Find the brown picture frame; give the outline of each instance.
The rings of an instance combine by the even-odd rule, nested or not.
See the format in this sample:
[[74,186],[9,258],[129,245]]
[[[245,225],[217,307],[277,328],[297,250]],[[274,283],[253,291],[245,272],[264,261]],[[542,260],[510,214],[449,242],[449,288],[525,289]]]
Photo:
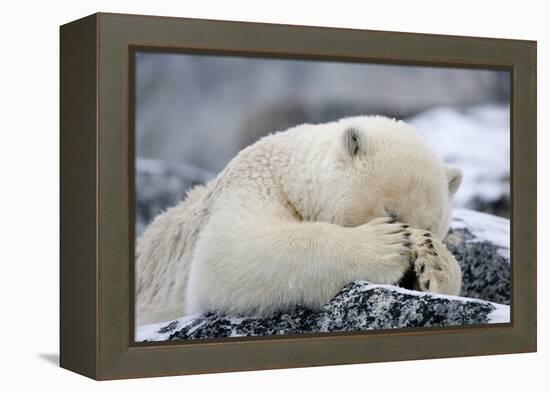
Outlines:
[[[60,30],[61,157],[60,314],[60,363],[62,367],[98,380],[233,371],[513,353],[536,351],[537,326],[536,301],[536,204],[537,186],[536,155],[536,42],[530,41],[296,26],[98,13],[62,26]],[[139,344],[133,341],[133,255],[134,239],[133,192],[134,149],[133,144],[133,52],[140,48],[170,52],[239,54],[249,56],[337,60],[361,62],[509,70],[511,77],[511,257],[512,280],[511,323],[495,325],[388,330],[310,335],[255,337]]]

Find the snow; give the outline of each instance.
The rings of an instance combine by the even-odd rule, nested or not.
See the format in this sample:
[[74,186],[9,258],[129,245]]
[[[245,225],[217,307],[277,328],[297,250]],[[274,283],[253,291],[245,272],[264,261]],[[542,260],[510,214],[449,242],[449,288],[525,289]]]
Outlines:
[[472,211],[467,209],[455,208],[453,211],[453,220],[451,226],[455,229],[466,228],[477,238],[476,241],[486,241],[500,248],[499,252],[509,261],[510,257],[510,221],[507,219],[484,213]]
[[510,318],[510,306],[493,303],[492,303],[495,308],[495,310],[488,315],[488,319],[489,319],[488,323],[490,324],[503,323],[510,323],[511,319]]
[[178,326],[182,326],[192,322],[194,320],[201,316],[199,315],[187,315],[178,319],[156,323],[136,326],[135,337],[135,342],[150,341],[163,341],[167,340],[171,333],[171,331],[163,333],[159,331],[166,326],[171,323],[176,322]]
[[464,175],[460,189],[454,197],[455,206],[467,208],[476,197],[484,201],[493,201],[509,195],[510,151],[510,132],[509,105],[481,105],[462,110],[445,107],[438,107],[421,113],[411,118],[407,119],[436,151],[445,162],[461,169]]
[[[150,341],[166,341],[173,332],[175,330],[187,325],[192,325],[194,321],[198,320],[204,315],[200,314],[194,314],[192,315],[187,315],[178,319],[143,325],[136,326],[135,339],[136,342],[141,342],[145,340]],[[246,318],[235,316],[227,316],[226,318],[233,324],[237,324],[243,321]],[[199,328],[207,322],[202,321],[193,326],[189,331],[190,335],[195,330]],[[171,324],[177,325],[177,328],[162,332],[161,330]]]
[[510,310],[510,306],[500,304],[479,299],[468,297],[438,294],[407,289],[392,285],[373,284],[366,281],[355,281],[358,283],[368,284],[370,289],[379,288],[387,289],[394,292],[409,295],[413,295],[419,297],[426,297],[451,300],[457,301],[490,304],[496,308],[491,315],[498,319],[499,318],[505,319],[509,318]]

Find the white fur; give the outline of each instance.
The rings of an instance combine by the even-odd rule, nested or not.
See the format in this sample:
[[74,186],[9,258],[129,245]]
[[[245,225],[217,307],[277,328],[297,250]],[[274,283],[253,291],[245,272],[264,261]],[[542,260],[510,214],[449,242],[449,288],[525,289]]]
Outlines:
[[[460,185],[460,171],[446,168],[408,124],[382,117],[355,117],[320,125],[305,124],[264,138],[239,153],[213,181],[191,191],[185,201],[161,214],[152,222],[138,241],[136,253],[136,312],[138,324],[174,319],[186,314],[209,311],[233,313],[266,313],[300,304],[319,308],[349,282],[360,279],[382,284],[396,283],[410,266],[411,251],[404,238],[402,224],[388,219],[390,214],[415,228],[434,232],[437,250],[445,247],[438,241],[447,233],[450,217],[450,196]],[[441,293],[458,294],[461,277],[454,258],[446,254],[441,256],[444,273],[430,290]],[[434,264],[425,262],[428,269]]]

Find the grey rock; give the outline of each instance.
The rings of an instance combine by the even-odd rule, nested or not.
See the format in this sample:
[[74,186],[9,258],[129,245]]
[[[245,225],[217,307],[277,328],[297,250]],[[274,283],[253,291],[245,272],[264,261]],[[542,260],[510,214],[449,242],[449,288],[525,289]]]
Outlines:
[[402,289],[397,287],[373,285],[366,282],[355,282],[348,285],[320,310],[316,311],[299,306],[288,312],[281,312],[265,317],[241,316],[229,316],[211,313],[186,321],[173,321],[160,327],[156,339],[171,340],[203,339],[242,336],[280,335],[331,332],[347,332],[368,330],[467,325],[483,324],[492,322],[492,314],[502,307],[488,302],[449,297],[442,297]]
[[[448,249],[453,253],[461,268],[463,275],[463,282],[461,292],[462,296],[482,299],[503,304],[510,304],[511,278],[509,248],[509,220],[464,209],[457,209],[454,214],[451,228],[444,241]],[[491,235],[495,232],[502,232],[500,237],[504,238],[504,245],[482,235],[484,230],[489,230]]]
[[181,163],[170,163],[161,161],[144,159],[138,159],[136,162],[135,179],[136,195],[135,207],[136,215],[136,234],[140,235],[148,224],[152,221],[154,217],[169,207],[173,206],[185,198],[187,191],[196,185],[205,183],[209,180],[214,177],[214,174],[199,168],[194,167],[190,165]]

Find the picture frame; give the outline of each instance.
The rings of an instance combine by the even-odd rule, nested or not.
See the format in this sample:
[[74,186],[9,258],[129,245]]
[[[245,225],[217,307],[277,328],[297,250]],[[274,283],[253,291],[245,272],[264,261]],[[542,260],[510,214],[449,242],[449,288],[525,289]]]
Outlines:
[[[99,13],[61,26],[60,31],[60,227],[60,366],[97,380],[376,362],[531,352],[537,349],[536,246],[536,42],[532,41],[267,24]],[[353,62],[508,70],[510,74],[511,196],[511,269],[512,275],[511,322],[503,324],[419,329],[382,330],[342,333],[228,338],[185,342],[135,343],[133,322],[134,190],[134,101],[133,86],[134,74],[133,53],[142,50],[168,52],[225,54],[277,58],[326,59]]]

